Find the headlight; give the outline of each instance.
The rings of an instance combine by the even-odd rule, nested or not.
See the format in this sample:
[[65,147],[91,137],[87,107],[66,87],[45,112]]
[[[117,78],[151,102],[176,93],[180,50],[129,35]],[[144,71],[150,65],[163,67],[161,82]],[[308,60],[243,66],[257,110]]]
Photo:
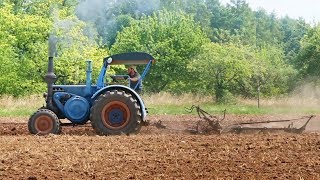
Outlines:
[[107,62],[109,65],[112,61],[112,58],[110,56],[107,60]]

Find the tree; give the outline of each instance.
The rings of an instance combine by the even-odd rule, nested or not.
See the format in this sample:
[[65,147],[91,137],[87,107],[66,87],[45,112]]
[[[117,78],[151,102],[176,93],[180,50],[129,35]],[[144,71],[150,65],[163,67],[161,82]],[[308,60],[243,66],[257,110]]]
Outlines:
[[253,73],[253,70],[251,60],[253,59],[253,55],[246,51],[245,48],[239,48],[231,44],[227,45],[221,45],[217,43],[208,43],[202,47],[202,51],[192,63],[189,67],[194,73],[198,75],[197,80],[195,85],[201,88],[198,89],[205,92],[201,93],[208,93],[214,95],[217,102],[221,102],[225,101],[226,95],[231,92],[236,93],[235,90],[239,84],[243,80],[248,81]]
[[[77,83],[82,82],[85,77],[85,68],[84,60],[90,59],[102,61],[103,56],[107,55],[106,50],[97,49],[98,46],[94,38],[92,39],[85,35],[86,25],[75,17],[71,17],[67,14],[68,9],[63,9],[56,14],[55,18],[51,18],[30,14],[23,11],[17,11],[16,7],[12,4],[4,3],[0,5],[1,18],[0,16],[0,41],[1,39],[0,61],[4,64],[0,69],[5,76],[0,78],[1,89],[0,94],[10,94],[16,96],[35,93],[44,91],[46,84],[42,81],[47,69],[48,36],[53,30],[55,26],[56,32],[59,37],[59,60],[55,61],[57,74],[65,75],[69,78],[65,83]],[[98,74],[99,68],[95,68],[94,74]],[[59,18],[68,19],[60,22]],[[102,63],[95,64],[101,66]],[[62,82],[60,77],[58,82]]]
[[210,43],[203,46],[200,54],[193,61],[189,67],[197,77],[194,84],[199,89],[192,89],[197,92],[214,95],[217,102],[224,102],[228,99],[230,94],[235,95],[239,95],[251,98],[256,96],[257,90],[260,86],[261,90],[261,94],[265,96],[273,96],[282,94],[288,91],[290,80],[295,77],[295,72],[291,66],[287,66],[284,61],[282,52],[276,47],[265,47],[255,52],[250,47],[242,46],[236,46],[232,44],[226,44]]
[[302,40],[301,45],[301,50],[298,55],[295,61],[295,66],[299,71],[300,76],[303,78],[310,76],[320,77],[320,70],[319,72],[320,66],[319,60],[320,58],[320,25],[310,29]]
[[253,12],[247,3],[243,0],[231,0],[231,4],[228,4],[226,8],[224,9],[223,14],[223,20],[224,18],[223,24],[221,28],[224,29],[229,30],[232,34],[240,37],[240,43],[244,45],[249,45],[254,46],[256,41],[256,27],[254,14]]
[[10,42],[4,44],[3,50],[6,51],[8,56],[2,56],[1,58],[5,65],[2,71],[5,75],[2,79],[3,88],[1,93],[16,95],[22,95],[39,90],[42,86],[37,83],[41,79],[38,73],[39,64],[41,68],[41,63],[35,63],[41,56],[43,45],[41,40],[45,35],[48,29],[47,25],[48,21],[38,16],[29,15],[15,14],[15,8],[12,4],[4,3],[0,8],[2,14],[0,19],[1,23],[0,34],[3,34],[5,39],[1,42],[6,42],[9,40]]
[[275,96],[287,93],[292,86],[297,74],[296,70],[290,65],[286,63],[283,52],[281,48],[276,46],[266,45],[257,50],[256,49],[255,57],[256,61],[255,62],[254,76],[252,76],[251,81],[251,86],[253,94],[254,95],[256,91],[253,91],[260,87],[262,95],[270,97],[271,96]]
[[294,65],[295,61],[294,60],[298,54],[300,50],[301,46],[300,43],[302,39],[305,35],[310,27],[303,19],[297,19],[299,20],[292,19],[287,16],[281,19],[280,18],[281,31],[283,35],[282,41],[284,45],[284,53],[286,57],[287,62],[292,65]]
[[193,57],[197,55],[201,48],[202,44],[209,41],[208,40],[198,24],[196,24],[191,16],[189,16],[182,12],[169,12],[164,10],[150,16],[146,16],[139,20],[135,21],[128,27],[118,34],[116,41],[111,50],[114,53],[133,51],[142,51],[151,53],[158,60],[156,66],[154,66],[146,81],[144,83],[149,91],[156,92],[165,90],[177,93],[184,92],[190,82],[191,74],[188,74],[187,66]]
[[16,19],[13,13],[12,12],[12,5],[6,4],[0,6],[0,15],[1,13],[0,20],[0,60],[1,64],[0,69],[1,76],[0,77],[0,94],[16,94],[15,89],[20,84],[16,81],[17,77],[16,73],[18,69],[18,65],[16,61],[16,54],[13,47],[17,40],[16,40],[15,36],[10,33],[14,27],[14,23],[13,23]]
[[273,13],[269,15],[270,14],[267,14],[265,10],[261,9],[255,12],[256,30],[256,44],[258,48],[260,48],[267,45],[277,45],[282,43],[283,34],[281,30],[279,21],[276,19],[276,15]]

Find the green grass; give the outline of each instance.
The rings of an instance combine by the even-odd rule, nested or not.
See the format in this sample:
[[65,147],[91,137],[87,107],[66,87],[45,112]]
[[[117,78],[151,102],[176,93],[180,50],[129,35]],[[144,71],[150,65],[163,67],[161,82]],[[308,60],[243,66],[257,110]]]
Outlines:
[[[195,104],[195,106],[198,106],[203,110],[211,114],[223,114],[223,111],[226,110],[226,113],[233,114],[267,114],[271,112],[271,110],[267,108],[258,108],[252,105],[226,105],[210,103],[202,103],[200,104]],[[190,104],[187,104],[179,106],[173,105],[154,105],[150,107],[149,108],[149,113],[152,114],[158,114],[156,115],[163,114],[190,114],[188,109],[190,109],[192,105]],[[192,113],[195,114],[195,108]]]
[[21,109],[10,110],[6,109],[1,109],[0,112],[0,117],[21,117],[19,116],[24,117],[29,116],[38,109],[22,108],[23,109],[19,108]]
[[[302,102],[290,99],[271,100],[271,99],[261,101],[261,105],[259,109],[255,100],[245,100],[239,99],[237,104],[215,104],[210,97],[199,97],[188,94],[180,96],[175,96],[165,93],[161,93],[163,94],[145,95],[141,98],[143,98],[150,115],[156,115],[169,114],[174,115],[189,114],[191,113],[187,110],[193,105],[200,106],[200,108],[213,115],[223,114],[224,109],[227,114],[257,114],[255,115],[264,114],[292,114],[296,113],[305,114],[320,114],[320,105],[316,104],[319,102],[312,103],[309,99],[306,103],[300,103]],[[19,98],[15,98],[8,96],[4,96],[0,98],[0,117],[24,117],[29,116],[35,112],[38,108],[42,106],[44,102],[44,98],[40,96],[35,96]],[[195,109],[191,114],[196,114]]]
[[[293,108],[289,106],[276,107],[268,106],[261,106],[259,109],[257,106],[253,105],[243,104],[231,105],[227,105],[208,103],[205,103],[201,104],[197,104],[200,108],[209,113],[213,115],[216,114],[222,114],[225,109],[227,114],[250,114],[254,115],[271,114],[294,114],[298,113],[311,114],[315,114],[320,113],[320,108],[315,107],[311,107]],[[175,115],[180,114],[190,114],[187,109],[188,109],[193,105],[189,104],[185,104],[187,105],[178,106],[174,105],[153,105],[148,107],[149,114],[161,115],[162,114],[171,114]],[[192,114],[196,114],[194,109]]]

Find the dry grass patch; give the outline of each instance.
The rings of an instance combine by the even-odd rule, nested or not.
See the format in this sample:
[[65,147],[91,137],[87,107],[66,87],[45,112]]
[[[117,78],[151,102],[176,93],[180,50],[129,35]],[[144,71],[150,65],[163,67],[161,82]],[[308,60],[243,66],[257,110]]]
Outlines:
[[173,95],[169,93],[161,92],[162,93],[158,93],[149,95],[143,95],[143,97],[142,97],[145,103],[150,106],[155,105],[178,105],[176,106],[182,105],[191,104],[195,103],[198,104],[210,102],[213,102],[211,97],[207,96],[203,96],[191,94]]
[[20,98],[5,95],[0,97],[0,108],[3,109],[14,110],[12,109],[24,108],[29,107],[27,108],[32,108],[36,109],[40,107],[44,104],[44,99],[43,97],[39,95],[35,95],[24,97],[18,97]]

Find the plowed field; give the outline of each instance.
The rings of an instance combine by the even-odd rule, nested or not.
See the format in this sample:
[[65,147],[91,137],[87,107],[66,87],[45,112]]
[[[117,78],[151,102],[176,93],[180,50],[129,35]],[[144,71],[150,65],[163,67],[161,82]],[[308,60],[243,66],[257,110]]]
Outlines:
[[[320,179],[320,132],[320,118],[317,116],[309,123],[305,132],[301,134],[286,133],[281,131],[273,132],[266,131],[262,132],[249,132],[237,134],[233,133],[225,133],[220,135],[212,134],[192,134],[186,130],[192,128],[200,118],[196,116],[185,115],[173,116],[166,115],[158,116],[153,115],[147,118],[153,123],[161,120],[166,127],[165,129],[159,129],[153,126],[143,127],[140,133],[136,135],[106,136],[108,137],[97,136],[89,124],[84,126],[72,127],[63,127],[61,135],[35,136],[29,134],[26,122],[28,118],[0,118],[2,123],[0,127],[0,179]],[[255,121],[294,118],[285,116],[228,116],[223,125],[246,121]],[[280,127],[286,126],[280,123]]]

